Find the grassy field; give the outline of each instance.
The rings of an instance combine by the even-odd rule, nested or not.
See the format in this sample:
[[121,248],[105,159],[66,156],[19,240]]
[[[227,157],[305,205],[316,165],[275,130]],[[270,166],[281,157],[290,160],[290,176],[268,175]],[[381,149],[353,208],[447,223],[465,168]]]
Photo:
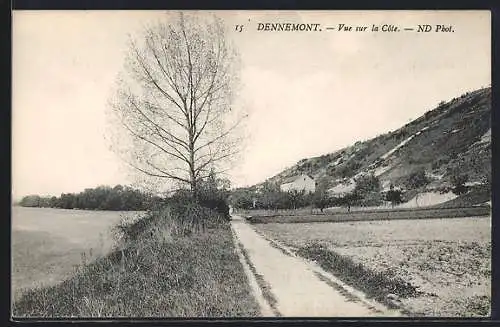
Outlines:
[[249,222],[258,224],[267,223],[296,223],[319,222],[338,222],[359,221],[382,220],[397,220],[443,218],[468,217],[473,216],[491,216],[491,210],[489,206],[481,206],[479,207],[453,208],[428,208],[416,209],[374,210],[343,212],[316,213],[312,214],[303,210],[292,213],[272,213],[264,211],[260,211],[244,213],[243,215],[248,217]]
[[82,262],[74,275],[59,283],[28,290],[23,292],[13,306],[13,316],[18,317],[208,317],[255,316],[260,314],[258,306],[253,297],[241,264],[235,251],[229,222],[208,229],[204,232],[173,236],[167,224],[159,225],[157,220],[144,220],[147,224],[140,224],[139,233],[118,247],[114,251],[91,262]]
[[418,316],[489,316],[491,281],[491,219],[487,217],[471,217],[468,218],[349,222],[343,223],[313,223],[293,224],[273,223],[253,225],[267,237],[281,241],[298,250],[299,254],[318,263],[351,285],[380,300],[390,294],[397,295],[402,309],[411,315]]
[[40,286],[46,286],[53,285],[71,276],[74,272],[76,267],[81,264],[83,253],[86,257],[85,260],[91,260],[107,254],[112,249],[114,242],[110,234],[111,228],[121,220],[123,216],[137,215],[136,213],[52,209],[13,207],[12,221],[12,293],[14,299],[18,299],[22,290]]

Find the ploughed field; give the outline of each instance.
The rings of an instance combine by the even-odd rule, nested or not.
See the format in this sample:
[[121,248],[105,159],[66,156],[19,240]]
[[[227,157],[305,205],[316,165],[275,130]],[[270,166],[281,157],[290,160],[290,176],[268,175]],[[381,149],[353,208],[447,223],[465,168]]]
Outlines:
[[[300,254],[329,267],[348,262],[352,267],[347,269],[335,268],[339,278],[351,283],[357,288],[363,284],[365,289],[377,288],[380,293],[380,285],[364,285],[371,280],[366,275],[381,275],[391,280],[401,280],[411,285],[415,292],[398,294],[388,289],[383,289],[392,299],[394,293],[398,304],[403,311],[412,316],[489,316],[491,296],[491,217],[485,216],[460,218],[340,222],[292,223],[276,223],[254,224],[253,226],[266,237],[282,242],[289,246],[298,250]],[[349,274],[356,271],[362,271],[355,281]]]

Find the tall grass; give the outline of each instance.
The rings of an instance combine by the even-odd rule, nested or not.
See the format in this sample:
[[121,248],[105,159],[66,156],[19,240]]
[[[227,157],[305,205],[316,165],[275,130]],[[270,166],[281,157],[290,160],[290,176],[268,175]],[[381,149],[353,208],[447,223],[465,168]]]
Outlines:
[[387,295],[393,294],[401,298],[415,297],[420,294],[416,287],[400,278],[393,275],[388,271],[384,272],[376,272],[367,268],[360,263],[356,263],[350,258],[339,254],[318,243],[312,243],[298,249],[297,254],[303,257],[316,262],[324,269],[331,272],[347,284],[352,285],[364,292],[367,296],[387,305],[391,307],[395,306],[392,302],[388,300]]
[[120,241],[117,247],[112,253],[89,264],[81,266],[73,277],[55,286],[37,289],[26,292],[13,306],[13,315],[17,317],[206,317],[257,316],[260,310],[252,296],[242,267],[235,250],[229,223],[206,209],[195,205],[183,211],[178,208],[166,207],[148,214],[143,218],[132,223],[123,223],[115,228]]

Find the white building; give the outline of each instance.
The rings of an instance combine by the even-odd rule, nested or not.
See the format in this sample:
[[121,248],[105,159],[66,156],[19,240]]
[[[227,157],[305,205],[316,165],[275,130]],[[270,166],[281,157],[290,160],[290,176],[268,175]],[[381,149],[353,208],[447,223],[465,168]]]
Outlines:
[[280,189],[285,192],[294,190],[299,191],[303,190],[311,193],[315,192],[316,184],[314,179],[309,176],[305,174],[293,176],[284,180],[283,184],[281,184]]

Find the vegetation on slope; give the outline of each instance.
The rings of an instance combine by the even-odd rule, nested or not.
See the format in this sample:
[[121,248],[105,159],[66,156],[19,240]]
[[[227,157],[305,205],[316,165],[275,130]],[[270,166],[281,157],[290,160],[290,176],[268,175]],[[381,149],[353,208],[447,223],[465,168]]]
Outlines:
[[[424,169],[430,176],[442,176],[442,178],[433,178],[430,186],[450,185],[452,176],[458,172],[468,175],[470,181],[489,182],[491,177],[491,154],[489,137],[485,137],[490,128],[491,96],[491,87],[464,94],[447,102],[442,102],[434,109],[427,112],[422,116],[398,129],[329,154],[301,160],[295,165],[268,180],[270,182],[280,184],[280,181],[289,176],[301,173],[309,174],[317,179],[325,178],[331,187],[358,174],[374,172],[380,178],[383,185],[401,185],[413,172]],[[405,146],[396,147],[406,140]]]
[[[491,88],[485,88],[473,92],[469,92],[446,103],[442,101],[437,107],[399,129],[329,154],[301,160],[295,165],[259,184],[252,187],[238,189],[233,192],[233,205],[240,208],[275,209],[291,209],[299,207],[313,206],[322,209],[329,206],[379,206],[385,201],[390,202],[393,206],[411,199],[424,192],[437,192],[443,194],[451,191],[461,197],[462,201],[456,201],[449,205],[469,206],[478,203],[466,203],[466,199],[477,199],[478,195],[463,196],[472,192],[477,193],[475,188],[468,184],[484,186],[484,190],[491,189],[491,135],[490,130]],[[317,183],[315,194],[311,196],[280,193],[279,186],[286,178],[300,174],[306,174],[313,177]]]

